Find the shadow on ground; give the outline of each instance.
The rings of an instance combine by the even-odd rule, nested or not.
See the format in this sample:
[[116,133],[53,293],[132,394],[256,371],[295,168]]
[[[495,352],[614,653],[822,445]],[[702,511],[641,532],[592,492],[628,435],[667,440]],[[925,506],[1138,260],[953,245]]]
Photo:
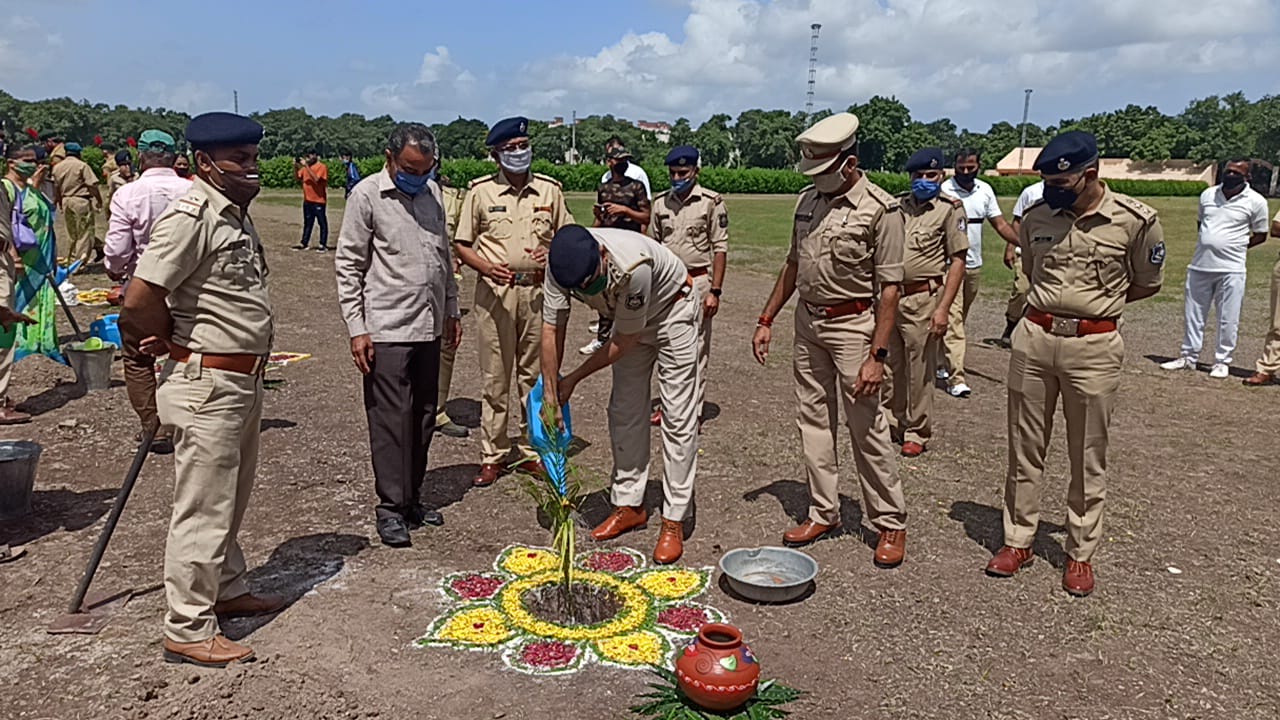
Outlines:
[[[786,480],[779,480],[743,494],[743,499],[754,502],[765,495],[773,496],[778,501],[789,518],[796,524],[803,523],[809,516],[810,498],[807,485],[798,481]],[[857,536],[861,542],[874,549],[878,542],[878,533],[862,525],[863,516],[860,506],[847,495],[840,494],[840,529],[827,536],[831,538],[849,535]],[[779,536],[788,528],[784,528],[776,532]]]
[[64,489],[35,491],[32,497],[33,513],[28,516],[0,523],[0,543],[17,546],[26,544],[61,530],[75,532],[91,526],[108,511],[117,493],[117,489],[103,489],[78,492]]
[[[335,576],[344,568],[347,558],[353,557],[369,547],[369,541],[365,537],[346,534],[323,533],[292,538],[276,548],[267,562],[249,572],[246,579],[253,592],[280,596],[286,600],[286,609],[317,586]],[[232,640],[243,639],[272,621],[277,615],[235,619],[222,623],[223,633]]]
[[[951,519],[962,523],[966,535],[994,555],[1004,544],[1003,513],[999,508],[966,501],[953,503],[949,515]],[[1032,548],[1034,554],[1050,563],[1053,567],[1061,569],[1065,567],[1067,556],[1061,545],[1050,536],[1051,533],[1062,533],[1067,529],[1063,526],[1041,520]]]

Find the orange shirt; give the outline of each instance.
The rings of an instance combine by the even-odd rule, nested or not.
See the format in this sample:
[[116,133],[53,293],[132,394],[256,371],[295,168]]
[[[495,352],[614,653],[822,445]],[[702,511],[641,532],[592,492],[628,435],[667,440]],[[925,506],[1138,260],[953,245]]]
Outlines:
[[322,161],[317,162],[299,169],[296,174],[302,185],[304,192],[304,201],[310,203],[325,204],[328,175],[327,167]]

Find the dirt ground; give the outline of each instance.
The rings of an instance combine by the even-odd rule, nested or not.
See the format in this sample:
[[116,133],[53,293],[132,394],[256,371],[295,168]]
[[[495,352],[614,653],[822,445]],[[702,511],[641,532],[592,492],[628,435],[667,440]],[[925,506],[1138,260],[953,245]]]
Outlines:
[[[927,455],[900,465],[911,513],[907,562],[898,570],[876,570],[863,534],[846,430],[840,432],[846,534],[809,549],[822,568],[814,595],[795,605],[765,607],[738,601],[713,585],[706,599],[741,627],[768,675],[809,692],[795,707],[795,718],[981,718],[1000,719],[1280,718],[1280,684],[1274,649],[1280,645],[1280,533],[1275,523],[1280,467],[1269,428],[1280,387],[1252,390],[1197,374],[1165,374],[1151,361],[1175,351],[1181,331],[1181,303],[1141,303],[1126,314],[1127,357],[1121,397],[1114,420],[1104,546],[1097,559],[1099,589],[1090,599],[1072,599],[1060,590],[1067,465],[1061,422],[1052,448],[1037,564],[1013,580],[988,579],[981,569],[1001,540],[1000,507],[1006,460],[1004,379],[1008,354],[976,343],[1003,328],[1001,288],[982,296],[970,324],[971,400],[936,399],[936,438]],[[122,387],[73,398],[69,371],[36,358],[17,365],[13,388],[37,419],[2,434],[43,444],[33,517],[0,527],[0,540],[27,546],[26,558],[0,567],[0,715],[6,718],[623,718],[647,675],[593,666],[575,675],[540,680],[505,670],[497,655],[409,647],[443,606],[435,588],[445,573],[487,567],[502,546],[550,540],[514,478],[482,491],[469,488],[479,457],[478,439],[435,438],[426,498],[446,514],[446,526],[416,532],[412,549],[390,550],[375,542],[371,467],[359,386],[336,305],[331,254],[290,252],[301,225],[298,209],[263,204],[255,212],[270,251],[278,349],[315,355],[278,373],[287,383],[268,393],[257,486],[240,538],[251,563],[251,586],[290,597],[290,608],[270,620],[231,622],[227,633],[254,646],[259,662],[222,671],[163,664],[160,649],[164,602],[161,569],[173,474],[169,457],[149,459],[94,586],[141,591],[99,636],[49,636],[44,629],[64,608],[132,456],[135,422]],[[732,269],[716,327],[708,399],[716,405],[702,437],[696,525],[684,563],[712,567],[728,548],[778,543],[781,532],[806,514],[806,495],[795,427],[789,322],[780,320],[768,368],[751,361],[748,340],[772,277]],[[578,432],[589,444],[576,461],[604,479],[610,468],[604,409],[609,377],[604,373],[581,386],[573,408]],[[449,409],[466,426],[479,424],[474,325],[468,320]],[[1260,349],[1267,298],[1250,291],[1235,374],[1243,377]],[[614,541],[650,553],[657,529]],[[585,342],[587,313],[576,307],[572,340]]]

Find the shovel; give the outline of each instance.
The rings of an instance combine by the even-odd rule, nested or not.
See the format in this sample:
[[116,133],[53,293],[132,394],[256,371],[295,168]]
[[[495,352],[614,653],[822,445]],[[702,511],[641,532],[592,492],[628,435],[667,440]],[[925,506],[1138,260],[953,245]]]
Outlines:
[[88,563],[66,613],[56,619],[46,631],[51,634],[97,634],[106,626],[115,612],[123,608],[136,592],[132,588],[117,593],[88,596],[88,590],[125,506],[150,451],[151,445],[159,429],[160,424],[157,418],[147,428],[123,483],[118,493],[103,529],[99,536]]
[[59,284],[55,282],[55,278],[52,272],[46,275],[47,280],[51,285],[57,298],[69,321],[77,338],[77,340],[83,342],[86,338],[73,315],[69,306],[66,300],[59,289]]

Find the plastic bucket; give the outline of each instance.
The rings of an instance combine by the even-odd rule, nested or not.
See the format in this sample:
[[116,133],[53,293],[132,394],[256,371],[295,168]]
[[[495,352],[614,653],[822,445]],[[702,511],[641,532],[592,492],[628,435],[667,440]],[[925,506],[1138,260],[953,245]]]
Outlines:
[[104,343],[97,349],[88,349],[77,343],[65,346],[63,351],[76,376],[76,383],[87,391],[105,390],[110,386],[112,365],[116,350],[116,346]]
[[27,515],[32,512],[32,496],[38,461],[42,450],[41,446],[35,443],[26,441],[0,441],[0,520],[9,520]]

